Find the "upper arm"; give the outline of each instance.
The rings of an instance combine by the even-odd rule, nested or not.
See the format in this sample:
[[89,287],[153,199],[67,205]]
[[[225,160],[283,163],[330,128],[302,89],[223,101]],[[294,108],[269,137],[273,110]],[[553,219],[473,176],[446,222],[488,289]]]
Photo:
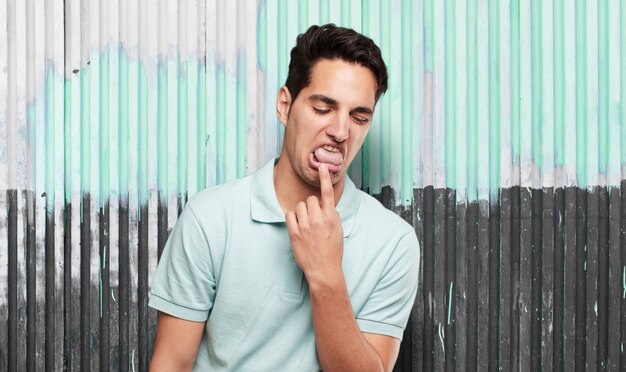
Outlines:
[[371,347],[376,351],[383,365],[385,371],[391,371],[395,364],[400,348],[400,340],[396,338],[379,334],[362,332],[362,334]]
[[357,322],[362,332],[374,334],[386,335],[397,339],[401,339],[414,303],[417,291],[419,270],[419,244],[415,235],[412,231],[403,236],[397,243],[394,252],[389,258],[383,271],[368,298],[356,315]]
[[185,320],[160,312],[158,320],[156,342],[150,368],[151,371],[175,371],[191,370],[194,364],[205,326],[205,322],[200,322]]

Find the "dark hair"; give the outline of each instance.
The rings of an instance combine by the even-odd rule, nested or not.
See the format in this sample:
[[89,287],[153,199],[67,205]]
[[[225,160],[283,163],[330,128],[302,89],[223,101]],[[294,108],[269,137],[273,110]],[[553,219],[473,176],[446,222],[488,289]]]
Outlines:
[[321,26],[313,25],[304,33],[297,37],[296,45],[291,51],[291,57],[287,79],[285,85],[291,94],[292,102],[296,99],[301,90],[310,84],[312,68],[321,58],[330,60],[339,59],[343,61],[358,64],[369,69],[374,73],[377,83],[375,98],[376,102],[387,89],[387,70],[379,48],[371,39],[351,29],[337,26],[333,24],[327,24]]

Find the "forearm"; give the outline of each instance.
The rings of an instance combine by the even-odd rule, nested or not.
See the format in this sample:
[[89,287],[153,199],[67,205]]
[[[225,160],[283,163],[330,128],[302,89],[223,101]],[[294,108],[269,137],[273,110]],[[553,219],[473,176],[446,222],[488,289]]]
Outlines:
[[375,349],[370,345],[361,332],[356,322],[350,302],[343,275],[341,272],[333,278],[326,277],[320,280],[309,280],[311,298],[312,314],[318,354],[323,371],[384,371],[383,364]]

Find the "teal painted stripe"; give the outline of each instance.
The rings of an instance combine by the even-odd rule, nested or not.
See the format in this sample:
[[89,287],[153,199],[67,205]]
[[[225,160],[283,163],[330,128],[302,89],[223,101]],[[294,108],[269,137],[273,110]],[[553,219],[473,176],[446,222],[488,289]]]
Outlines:
[[426,72],[433,73],[434,69],[434,7],[433,0],[424,0],[423,5],[424,17],[424,65]]
[[412,0],[403,0],[401,6],[401,12],[403,16],[401,19],[402,41],[402,94],[401,92],[402,102],[401,120],[402,126],[402,177],[401,181],[402,185],[402,204],[407,206],[412,205],[413,199],[413,158],[413,126],[414,126],[412,113],[413,93],[413,76],[412,72],[413,64],[413,58],[412,47],[413,43],[412,32],[413,16]]
[[138,122],[137,145],[137,187],[139,207],[147,205],[148,201],[148,114],[148,84],[145,69],[140,63],[138,66]]
[[197,129],[196,148],[197,166],[196,164],[197,181],[196,190],[203,190],[206,186],[206,147],[205,147],[207,131],[207,114],[206,110],[207,96],[206,65],[198,62],[197,67],[198,78],[197,93],[197,106],[196,113],[197,117],[196,124]]
[[[620,117],[621,139],[620,143],[621,153],[621,163],[623,168],[626,163],[626,3],[622,1],[620,4],[620,93],[621,100],[620,109]],[[626,176],[626,174],[622,173],[621,176],[623,180]]]
[[599,0],[598,3],[598,170],[601,175],[607,175],[607,171],[609,159],[609,62],[609,48],[608,44],[609,40],[608,29],[609,24],[608,15],[608,0]]
[[239,94],[237,90],[237,59],[232,60],[228,59],[228,69],[224,66],[225,92],[223,103],[224,107],[224,119],[223,128],[225,132],[223,139],[225,140],[224,147],[224,176],[221,182],[225,182],[236,178],[238,167],[238,148],[237,137],[239,124],[237,120],[238,113],[237,113]]
[[520,123],[521,113],[521,107],[520,103],[521,95],[520,72],[520,15],[519,0],[511,0],[510,7],[510,38],[511,36],[510,49],[511,81],[510,85],[511,95],[511,147],[513,164],[517,164],[520,155],[521,143]]
[[118,56],[119,70],[119,88],[118,97],[119,101],[118,124],[118,146],[119,144],[118,167],[119,171],[118,184],[121,200],[128,200],[129,170],[129,104],[129,57],[126,53],[123,48],[120,48]]
[[[467,17],[466,43],[467,53],[467,69],[466,73],[467,89],[467,112],[466,145],[467,198],[469,202],[476,201],[478,196],[478,85],[478,68],[477,39],[478,5],[477,0],[467,0]],[[446,171],[449,172],[452,167],[447,163],[449,155],[456,158],[454,150],[457,141],[452,142],[450,137],[455,135],[456,128],[448,126],[447,123],[446,128],[451,128],[446,130],[446,148],[451,154],[446,156]],[[446,82],[456,79],[456,71],[453,71],[446,63]],[[446,121],[448,121],[448,113],[456,101],[456,97],[446,99]],[[447,186],[455,188],[455,184],[447,180]]]
[[309,0],[300,0],[298,3],[298,29],[299,33],[303,33],[310,26],[309,15]]
[[541,3],[537,0],[532,0],[531,5],[531,86],[531,154],[533,162],[538,166],[541,173],[542,161],[543,140],[542,131],[543,103],[543,89],[542,85],[543,71],[542,40],[542,14]]
[[167,60],[163,58],[159,58],[157,68],[157,157],[157,187],[163,197],[167,198],[168,180],[168,78],[167,74],[168,70],[168,64]]
[[101,56],[99,67],[99,85],[100,89],[99,100],[99,104],[100,108],[99,113],[99,179],[99,200],[101,209],[108,200],[110,191],[110,171],[109,146],[110,136],[109,123],[110,117],[109,90],[110,86],[109,69],[110,51],[108,47]]
[[[362,180],[361,189],[366,191],[370,189],[370,172],[369,168],[370,160],[370,154],[371,148],[370,143],[372,136],[372,129],[370,129],[370,134],[366,137],[361,150],[361,159],[362,163],[361,168],[361,178]],[[361,21],[363,34],[367,35],[371,37],[370,22],[369,23],[370,15],[370,4],[369,0],[363,0],[362,4]],[[377,113],[378,108],[374,109]],[[377,123],[373,123],[375,126]]]
[[267,41],[267,21],[266,23],[267,15],[267,5],[265,1],[262,1],[257,14],[257,25],[256,29],[257,37],[256,50],[257,54],[258,68],[263,71],[267,71],[267,47],[266,49]]
[[349,0],[341,0],[340,8],[341,10],[341,26],[347,27],[351,27],[352,22],[351,21],[352,16],[351,7],[351,1]]
[[55,153],[56,141],[55,129],[56,125],[55,118],[55,89],[56,80],[53,65],[49,64],[46,69],[45,80],[45,104],[44,108],[45,114],[45,127],[44,131],[45,135],[44,141],[45,145],[45,181],[46,203],[46,213],[54,216],[55,189],[56,159]]
[[64,205],[71,203],[72,185],[72,148],[73,150],[72,135],[72,98],[71,79],[64,80],[64,150]]
[[457,76],[456,59],[456,6],[454,0],[446,0],[445,7],[445,33],[444,37],[445,41],[445,98],[445,161],[446,167],[445,172],[446,186],[452,188],[456,188],[456,154],[457,132],[457,119],[456,102],[457,98],[456,83]]
[[[277,33],[278,59],[276,75],[277,80],[275,85],[276,89],[284,85],[287,75],[289,55],[289,49],[287,37],[288,35],[287,18],[288,16],[286,10],[287,7],[286,0],[278,0],[278,17],[276,21],[277,23]],[[277,125],[278,145],[281,148],[284,136],[284,125]]]
[[500,132],[501,124],[500,77],[500,9],[499,0],[489,0],[489,33],[488,37],[489,59],[489,186],[491,198],[493,202],[497,202],[497,196],[500,184],[500,167],[501,137]]
[[288,27],[287,23],[288,19],[287,8],[287,0],[278,0],[278,12],[276,21],[277,25],[277,37],[278,53],[277,76],[276,86],[279,87],[283,85],[286,79],[287,73],[287,64],[289,59],[288,46],[288,42],[287,38],[288,34]]
[[225,111],[226,89],[226,73],[223,65],[218,65],[216,73],[216,125],[216,183],[220,184],[226,181],[226,115]]
[[564,25],[564,0],[555,0],[554,4],[553,19],[554,28],[553,35],[554,40],[553,43],[554,64],[553,68],[554,82],[554,105],[553,109],[554,117],[554,152],[555,156],[554,161],[556,167],[563,167],[565,164],[565,56]]
[[[380,178],[377,183],[376,191],[379,191],[383,184],[389,183],[392,171],[392,140],[394,121],[392,115],[393,111],[391,106],[393,99],[387,99],[382,102],[381,115],[380,147],[380,154],[381,160],[378,165]],[[393,48],[391,34],[392,26],[390,4],[382,2],[380,6],[380,45],[382,53],[388,69],[390,68]],[[390,75],[389,81],[392,85],[390,91],[396,90],[394,84],[398,84],[400,80],[394,77],[398,75]]]
[[330,1],[328,0],[319,0],[319,24],[325,24],[329,22],[330,18]]
[[576,164],[576,173],[579,187],[585,188],[587,185],[587,143],[586,141],[588,133],[587,126],[587,42],[586,19],[586,0],[576,0],[575,16],[576,22],[576,36],[575,40],[576,48],[576,145],[577,149]]
[[[180,197],[187,195],[188,185],[188,141],[189,143],[188,135],[189,111],[188,87],[189,65],[187,62],[182,63],[178,62],[178,75],[177,98],[178,104],[177,147],[177,180],[178,194]],[[180,62],[180,57],[177,58]]]
[[91,155],[91,146],[90,142],[91,136],[91,126],[90,109],[91,105],[90,94],[90,79],[89,66],[87,66],[80,75],[80,151],[81,155],[80,160],[81,188],[81,196],[91,192],[90,182],[91,176],[91,169],[90,165]]
[[236,111],[237,115],[236,119],[237,127],[237,136],[236,140],[237,146],[237,177],[242,177],[246,175],[247,163],[246,157],[247,151],[247,112],[246,63],[245,52],[241,49],[238,54],[237,67],[237,107]]

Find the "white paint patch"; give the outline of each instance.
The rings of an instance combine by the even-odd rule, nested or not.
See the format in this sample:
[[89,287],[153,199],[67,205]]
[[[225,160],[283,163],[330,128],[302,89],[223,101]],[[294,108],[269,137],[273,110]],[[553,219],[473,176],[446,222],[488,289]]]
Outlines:
[[444,331],[442,323],[439,323],[439,328],[438,333],[442,348],[442,349],[445,354],[445,347],[444,343],[445,331]]

